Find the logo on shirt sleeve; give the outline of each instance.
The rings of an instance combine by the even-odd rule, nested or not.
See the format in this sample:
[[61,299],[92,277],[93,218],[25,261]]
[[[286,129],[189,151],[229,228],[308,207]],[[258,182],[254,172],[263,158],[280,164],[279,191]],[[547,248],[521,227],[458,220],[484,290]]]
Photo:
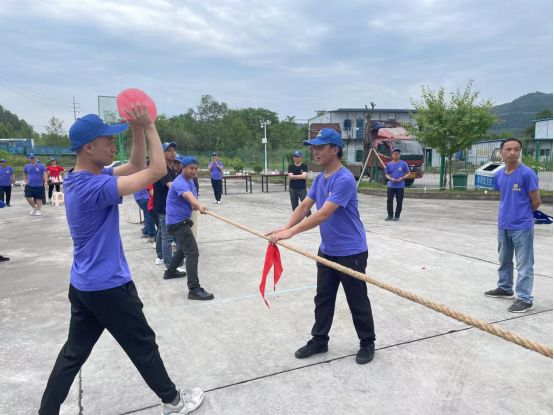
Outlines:
[[330,192],[329,191],[328,196],[331,196],[332,192]]
[[517,185],[519,184],[514,184],[513,189],[513,191],[521,191],[521,188]]

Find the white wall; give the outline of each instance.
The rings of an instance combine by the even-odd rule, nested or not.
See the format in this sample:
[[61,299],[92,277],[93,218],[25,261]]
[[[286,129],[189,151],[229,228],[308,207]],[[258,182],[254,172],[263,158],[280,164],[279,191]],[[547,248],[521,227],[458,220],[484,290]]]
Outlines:
[[535,137],[533,138],[553,138],[553,120],[545,120],[543,121],[539,121],[535,123]]

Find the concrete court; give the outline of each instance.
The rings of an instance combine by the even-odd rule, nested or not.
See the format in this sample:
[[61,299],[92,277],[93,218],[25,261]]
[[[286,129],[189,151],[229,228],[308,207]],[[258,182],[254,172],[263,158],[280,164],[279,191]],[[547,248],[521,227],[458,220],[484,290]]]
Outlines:
[[[339,290],[329,352],[306,360],[295,359],[294,351],[309,339],[313,320],[316,268],[314,261],[281,248],[284,272],[275,292],[268,281],[268,310],[258,292],[266,247],[264,240],[211,217],[202,216],[199,224],[200,282],[217,297],[211,302],[188,301],[185,279],[163,281],[163,266],[154,266],[155,250],[140,237],[140,226],[125,222],[124,207],[132,220],[138,220],[138,208],[132,197],[126,197],[120,211],[122,237],[126,255],[149,321],[155,331],[164,362],[175,383],[182,387],[201,386],[206,392],[204,403],[194,414],[484,414],[552,414],[552,360],[372,286],[368,287],[374,313],[378,348],[373,362],[363,367],[355,363],[358,342],[344,294]],[[370,252],[367,274],[529,338],[552,346],[553,262],[552,226],[536,226],[535,243],[535,309],[525,316],[506,312],[511,301],[485,298],[482,292],[495,287],[497,277],[496,230],[497,202],[405,199],[401,222],[385,222],[385,197],[359,195],[361,216],[365,226]],[[11,208],[0,209],[0,254],[12,257],[10,262],[0,264],[0,414],[35,414],[49,374],[67,334],[70,313],[67,291],[73,251],[63,208],[45,207],[43,217],[32,217],[21,192],[15,192]],[[61,413],[67,415],[132,414],[147,415],[160,413],[159,401],[108,332],[104,333],[76,380]],[[242,194],[242,183],[230,181],[222,205],[214,205],[208,180],[201,180],[201,199],[212,211],[263,232],[283,225],[291,212],[288,193],[273,185],[269,194],[261,194],[261,183],[254,183],[254,195]],[[311,252],[316,252],[320,239],[317,229],[289,241]],[[552,206],[542,206],[542,210],[552,215]]]

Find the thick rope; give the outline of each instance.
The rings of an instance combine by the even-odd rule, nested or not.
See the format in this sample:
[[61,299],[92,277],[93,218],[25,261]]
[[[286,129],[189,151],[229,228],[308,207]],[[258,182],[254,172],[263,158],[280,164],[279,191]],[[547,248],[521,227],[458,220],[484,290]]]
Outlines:
[[[353,277],[371,284],[439,312],[447,316],[521,346],[553,359],[553,349],[543,344],[530,340],[508,331],[470,316],[466,315],[444,305],[431,301],[412,293],[382,282],[368,275],[356,271],[303,250],[287,243],[279,241],[277,244],[286,248]],[[207,214],[241,229],[267,240],[270,238],[255,230],[246,227],[212,212],[208,211]]]

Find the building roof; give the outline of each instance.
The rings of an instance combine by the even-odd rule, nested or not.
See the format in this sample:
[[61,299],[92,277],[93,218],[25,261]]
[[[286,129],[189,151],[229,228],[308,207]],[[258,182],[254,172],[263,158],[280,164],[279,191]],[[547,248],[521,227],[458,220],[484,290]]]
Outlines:
[[532,120],[533,122],[546,121],[553,120],[553,118],[545,118],[547,119],[542,119]]
[[503,139],[496,139],[492,140],[488,140],[478,141],[473,144],[485,143],[489,143],[498,142],[506,141]]
[[[381,108],[376,108],[372,111],[383,112],[400,112],[404,113],[413,112],[417,112],[416,110],[412,109],[401,109]],[[337,110],[327,111],[330,112],[365,112],[367,108],[338,108]]]
[[532,141],[546,141],[548,140],[553,141],[553,138],[551,137],[549,138],[533,138]]

